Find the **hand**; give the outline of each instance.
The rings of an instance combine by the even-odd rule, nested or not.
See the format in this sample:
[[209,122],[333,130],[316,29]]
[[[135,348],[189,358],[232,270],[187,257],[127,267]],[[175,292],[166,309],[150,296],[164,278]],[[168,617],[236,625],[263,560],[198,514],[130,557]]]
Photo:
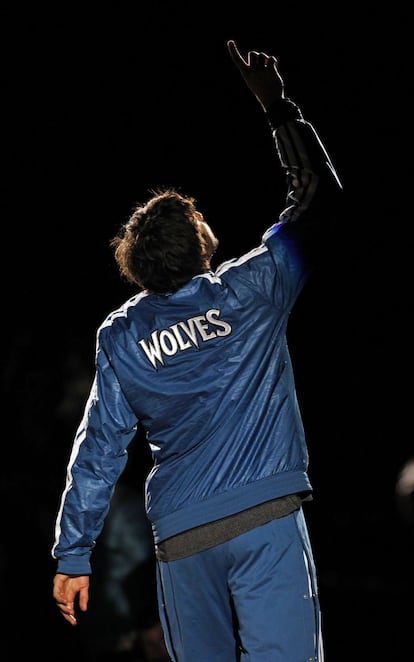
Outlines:
[[89,597],[89,576],[74,576],[57,573],[54,578],[53,585],[53,596],[56,602],[58,608],[65,619],[72,625],[76,625],[77,621],[75,614],[74,602],[76,597],[79,596],[79,607],[82,611],[86,611]]
[[284,83],[282,78],[279,73],[277,66],[277,60],[274,56],[270,56],[263,52],[249,51],[246,61],[241,55],[234,41],[230,39],[227,44],[231,57],[244,79],[248,87],[261,104],[265,111],[269,109],[273,102],[280,98],[284,98]]

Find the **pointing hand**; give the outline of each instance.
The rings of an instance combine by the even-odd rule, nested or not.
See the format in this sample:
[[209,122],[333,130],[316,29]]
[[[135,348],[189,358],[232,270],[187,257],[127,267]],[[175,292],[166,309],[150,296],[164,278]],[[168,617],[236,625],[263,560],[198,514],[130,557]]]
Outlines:
[[233,40],[228,40],[227,45],[231,58],[243,77],[248,87],[261,104],[265,111],[269,109],[273,102],[280,98],[284,98],[284,82],[278,70],[278,65],[277,60],[274,56],[270,56],[263,52],[249,51],[247,55],[247,59],[244,59]]

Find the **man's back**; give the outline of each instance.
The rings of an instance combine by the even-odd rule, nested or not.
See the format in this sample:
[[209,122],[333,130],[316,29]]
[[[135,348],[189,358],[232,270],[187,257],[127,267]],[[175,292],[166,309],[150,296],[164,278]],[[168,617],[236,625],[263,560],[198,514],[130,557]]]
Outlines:
[[155,464],[147,482],[147,510],[158,541],[195,526],[224,517],[281,495],[309,490],[306,444],[296,398],[291,365],[285,335],[288,316],[306,278],[306,272],[297,252],[296,244],[286,240],[284,231],[269,233],[266,243],[238,259],[227,262],[217,270],[194,278],[177,292],[170,295],[139,294],[109,316],[99,332],[101,371],[108,360],[129,405],[146,430]]

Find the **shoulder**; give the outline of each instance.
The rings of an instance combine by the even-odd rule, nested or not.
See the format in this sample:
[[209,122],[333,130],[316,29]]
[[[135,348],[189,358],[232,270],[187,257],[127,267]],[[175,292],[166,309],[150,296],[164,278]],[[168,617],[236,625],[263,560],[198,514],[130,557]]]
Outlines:
[[252,262],[256,261],[268,251],[267,246],[263,243],[237,258],[233,258],[222,263],[218,267],[215,272],[216,277],[222,277],[229,274],[235,274],[251,268]]
[[98,329],[98,335],[102,335],[105,331],[111,329],[115,326],[124,324],[122,322],[127,322],[132,311],[136,309],[139,304],[145,300],[149,296],[147,292],[142,292],[135,295],[126,301],[117,308],[111,311],[106,317],[100,325]]

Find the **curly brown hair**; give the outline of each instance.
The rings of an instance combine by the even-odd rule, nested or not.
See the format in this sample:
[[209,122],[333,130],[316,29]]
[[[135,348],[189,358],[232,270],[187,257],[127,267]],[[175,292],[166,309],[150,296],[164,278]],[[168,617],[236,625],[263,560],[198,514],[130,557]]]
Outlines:
[[195,206],[194,197],[184,195],[172,188],[152,190],[152,197],[144,204],[137,205],[129,219],[121,228],[118,234],[109,241],[114,251],[114,256],[121,275],[129,282],[154,293],[167,293],[175,291],[197,274],[207,271],[210,267],[209,260],[212,250],[208,251],[207,239],[200,226],[200,215]]

